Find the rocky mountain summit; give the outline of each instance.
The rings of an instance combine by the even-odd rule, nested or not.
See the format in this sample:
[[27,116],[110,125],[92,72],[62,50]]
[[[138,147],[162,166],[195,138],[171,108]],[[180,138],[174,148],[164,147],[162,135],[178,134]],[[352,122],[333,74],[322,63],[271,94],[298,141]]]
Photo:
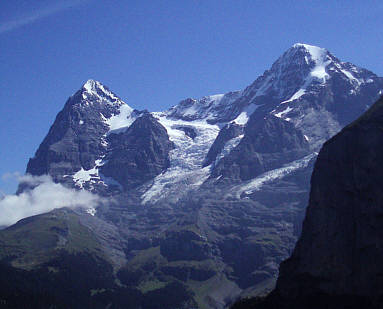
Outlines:
[[[279,263],[291,253],[301,229],[301,223],[308,200],[310,174],[318,152],[322,144],[365,111],[382,93],[383,79],[369,71],[339,60],[325,49],[304,44],[294,44],[267,71],[244,90],[195,99],[189,98],[163,112],[135,111],[101,83],[90,80],[68,100],[54,122],[48,134],[27,166],[27,173],[37,176],[48,174],[54,181],[77,190],[87,190],[103,197],[105,202],[90,215],[76,210],[73,216],[78,216],[80,224],[88,229],[97,241],[97,260],[110,266],[112,270],[107,273],[119,282],[102,288],[83,287],[94,291],[82,303],[95,300],[94,294],[102,307],[106,298],[116,305],[120,300],[120,292],[125,289],[139,301],[131,303],[133,308],[138,308],[145,297],[154,296],[161,308],[225,308],[238,296],[263,294],[274,286]],[[34,189],[26,184],[19,184],[19,193]],[[35,264],[43,268],[52,267],[44,261]],[[11,249],[3,259],[13,261]],[[164,293],[169,297],[158,297]]]

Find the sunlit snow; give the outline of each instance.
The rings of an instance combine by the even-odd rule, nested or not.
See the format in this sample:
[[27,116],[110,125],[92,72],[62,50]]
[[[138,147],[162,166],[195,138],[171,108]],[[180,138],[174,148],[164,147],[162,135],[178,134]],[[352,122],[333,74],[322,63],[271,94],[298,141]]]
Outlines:
[[259,106],[260,105],[251,104],[245,108],[244,111],[241,112],[235,120],[234,118],[234,122],[240,125],[245,125],[248,121],[251,115]]
[[99,178],[98,167],[102,165],[102,159],[100,159],[95,161],[95,165],[92,169],[86,170],[83,169],[85,168],[82,168],[73,175],[73,180],[76,184],[78,187],[83,188],[84,183],[88,182],[89,181],[93,178]]
[[298,99],[306,93],[306,89],[301,89],[303,88],[299,89],[296,93],[294,93],[292,97],[287,100],[284,101],[279,104],[284,104]]
[[240,142],[244,136],[243,134],[242,134],[226,142],[226,143],[222,151],[218,154],[214,163],[214,165],[217,165],[219,161],[233,150]]
[[110,132],[124,128],[128,128],[134,121],[136,119],[135,117],[131,117],[133,110],[131,107],[126,104],[122,104],[119,108],[119,114],[114,115],[108,119],[105,119],[105,123],[109,126],[110,130]]
[[238,91],[225,94],[220,94],[205,96],[199,99],[191,99],[183,101],[179,104],[171,108],[163,114],[171,115],[176,118],[187,118],[203,120],[211,120],[215,119],[221,115],[226,110],[230,109],[232,105],[241,95],[241,91]]
[[[166,197],[173,196],[175,199],[187,191],[198,187],[206,180],[210,173],[210,167],[201,168],[201,164],[205,158],[210,147],[218,135],[220,128],[218,125],[213,125],[209,124],[204,120],[192,121],[174,120],[166,118],[165,114],[161,113],[152,113],[167,130],[170,139],[176,147],[170,151],[170,158],[171,166],[161,174],[156,177],[149,189],[144,192],[142,196],[142,203],[154,202]],[[193,128],[198,135],[193,139],[188,136],[181,130],[176,128],[183,125]]]
[[[110,91],[103,86],[100,82],[93,80],[90,79],[85,83],[83,87],[86,91],[87,92],[83,93],[83,97],[88,97],[86,95],[88,94],[92,96],[96,97],[100,100],[104,100],[107,101],[107,103],[111,104],[115,104],[116,101],[119,105],[122,101],[115,95]],[[108,96],[109,100],[105,100],[106,99],[101,96],[100,96],[97,90],[99,89],[107,98]]]
[[354,82],[359,86],[360,86],[362,82],[358,79],[354,77],[352,73],[346,70],[342,69],[341,68],[341,72],[352,82]]
[[86,213],[87,213],[92,216],[95,216],[96,212],[97,212],[95,208],[93,207],[89,207],[91,208],[86,209]]
[[274,116],[281,118],[283,118],[281,117],[293,110],[292,108],[288,106],[286,109],[281,112],[274,114]]
[[298,169],[306,167],[312,158],[316,158],[317,154],[316,152],[302,158],[289,163],[280,168],[269,171],[251,180],[245,182],[239,185],[232,188],[226,197],[233,196],[239,199],[244,192],[247,195],[251,194],[256,191],[260,190],[262,186],[275,180],[280,179],[290,174]]

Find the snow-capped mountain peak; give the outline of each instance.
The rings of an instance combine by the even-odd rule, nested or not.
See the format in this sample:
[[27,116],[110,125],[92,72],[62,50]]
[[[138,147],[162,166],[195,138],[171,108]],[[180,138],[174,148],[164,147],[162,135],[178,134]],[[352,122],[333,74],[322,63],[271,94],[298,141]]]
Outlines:
[[97,88],[101,86],[102,86],[101,83],[95,80],[91,79],[90,79],[85,82],[85,84],[81,87],[84,89],[88,92],[90,93],[96,91],[96,87]]
[[273,65],[271,70],[278,79],[284,79],[289,76],[291,79],[291,74],[301,72],[301,83],[310,83],[315,79],[323,84],[329,76],[326,71],[328,65],[337,59],[329,53],[326,49],[311,45],[299,43],[296,43],[281,56]]
[[309,58],[305,55],[305,60],[309,65],[310,61],[315,63],[314,67],[310,73],[310,77],[316,78],[325,82],[326,78],[329,76],[326,71],[326,67],[333,61],[332,57],[326,49],[315,46],[300,43],[294,44],[294,48],[303,48],[309,54]]
[[317,46],[301,43],[297,43],[292,46],[293,49],[303,49],[307,51],[310,55],[312,60],[315,61],[322,61],[328,56],[329,52],[325,49]]
[[103,121],[109,128],[109,132],[113,132],[115,133],[119,130],[127,128],[131,125],[138,115],[132,112],[135,110],[127,104],[100,82],[92,79],[89,79],[81,88],[79,92],[81,96],[79,101],[74,101],[84,107],[92,106],[92,110],[95,108],[94,103],[98,104],[102,109],[98,112]]
[[108,104],[114,106],[120,106],[125,103],[116,95],[100,82],[92,79],[89,79],[82,87],[80,91],[82,97],[82,101],[86,103],[93,102]]
[[[225,94],[206,96],[198,100],[190,98],[182,101],[178,104],[167,111],[167,116],[174,118],[190,121],[200,119],[204,119],[212,123],[232,121],[238,117],[242,113],[249,110],[251,105],[259,106],[265,103],[273,103],[277,104],[297,99],[303,95],[311,84],[324,84],[330,76],[327,72],[327,67],[337,59],[329,53],[326,49],[307,44],[297,43],[285,52],[270,68],[252,84],[243,91],[230,92]],[[261,99],[265,96],[265,100]]]
[[[353,96],[357,95],[370,84],[374,84],[378,78],[374,73],[351,64],[341,61],[326,49],[316,46],[297,42],[284,52],[263,75],[259,77],[249,86],[243,90],[224,94],[203,97],[199,99],[187,99],[174,106],[164,113],[170,119],[187,121],[204,120],[211,124],[235,122],[245,126],[253,111],[257,110],[269,113],[277,117],[293,123],[297,128],[301,128],[304,133],[316,148],[326,139],[340,129],[338,122],[345,124],[342,115],[332,116],[327,115],[328,111],[338,109],[335,105],[326,107],[315,98],[326,96],[332,96],[330,89],[335,86]],[[344,98],[332,98],[337,102],[343,102]],[[322,132],[319,128],[330,128],[328,132]],[[307,102],[315,101],[315,108]],[[313,126],[317,127],[314,131]]]
[[247,100],[253,103],[258,104],[266,103],[271,105],[291,102],[299,99],[309,93],[316,93],[320,92],[322,88],[335,78],[336,83],[341,83],[343,87],[347,87],[352,95],[359,91],[362,84],[373,82],[377,77],[371,72],[346,62],[342,62],[327,50],[323,48],[307,44],[297,43],[286,51],[273,63],[272,67],[245,89],[243,93]]
[[301,43],[297,43],[289,50],[302,51],[305,53],[305,60],[307,64],[313,63],[314,65],[310,73],[310,76],[324,82],[331,77],[331,72],[335,73],[339,73],[344,76],[342,77],[346,80],[353,86],[359,86],[363,83],[367,82],[371,82],[373,81],[363,77],[366,73],[371,76],[371,73],[364,69],[358,67],[350,63],[346,62],[342,62],[334,56],[327,50],[323,48],[311,45]]

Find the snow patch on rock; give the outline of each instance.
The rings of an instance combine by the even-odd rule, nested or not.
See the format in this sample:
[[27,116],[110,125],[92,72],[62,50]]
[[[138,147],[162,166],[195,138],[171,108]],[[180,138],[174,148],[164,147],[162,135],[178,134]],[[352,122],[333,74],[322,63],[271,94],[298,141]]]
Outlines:
[[208,120],[212,121],[216,120],[232,108],[232,104],[241,96],[240,90],[235,92],[230,92],[226,94],[220,94],[205,96],[199,99],[192,99],[190,98],[182,101],[178,104],[174,106],[164,113],[168,116],[172,118],[178,119],[182,119],[187,121],[204,120]]
[[108,119],[103,120],[109,127],[109,133],[113,132],[116,133],[116,130],[121,130],[122,128],[126,129],[135,121],[137,117],[132,117],[132,115],[133,109],[129,106],[126,104],[122,104],[119,108],[119,113],[114,115]]
[[234,122],[240,125],[245,125],[248,121],[251,115],[256,111],[259,106],[260,105],[250,104],[238,115],[236,119],[234,119]]
[[82,189],[85,183],[88,182],[92,179],[99,179],[99,173],[98,168],[103,165],[102,159],[99,159],[95,161],[95,166],[92,168],[88,170],[84,170],[84,168],[83,167],[72,176],[73,180],[78,187]]
[[242,134],[226,142],[224,147],[220,153],[217,156],[213,165],[217,165],[219,161],[227,155],[236,147],[237,147],[240,142],[244,136],[244,134]]
[[281,117],[293,110],[289,105],[286,109],[278,113],[276,113],[273,115],[279,118],[283,118]]
[[259,176],[251,180],[245,182],[237,186],[234,186],[227,195],[226,197],[234,196],[238,199],[240,199],[242,194],[249,195],[255,192],[260,190],[263,185],[284,177],[299,169],[304,168],[309,164],[310,160],[316,157],[318,153],[315,152],[302,158],[289,163],[284,165],[283,167],[266,172]]

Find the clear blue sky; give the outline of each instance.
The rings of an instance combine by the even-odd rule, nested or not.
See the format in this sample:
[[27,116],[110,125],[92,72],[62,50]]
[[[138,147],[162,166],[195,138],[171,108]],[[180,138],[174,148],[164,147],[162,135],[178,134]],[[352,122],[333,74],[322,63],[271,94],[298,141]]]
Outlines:
[[[24,173],[28,158],[33,155],[65,101],[72,94],[89,78],[101,81],[134,108],[153,111],[166,109],[184,98],[227,92],[244,88],[270,67],[273,61],[294,43],[299,42],[325,47],[339,58],[371,70],[379,75],[383,76],[383,1],[298,1],[214,0],[110,1],[86,0],[52,1],[6,0],[0,2],[0,156],[0,176],[12,172]],[[0,190],[9,194],[15,190],[15,182],[0,179]]]

